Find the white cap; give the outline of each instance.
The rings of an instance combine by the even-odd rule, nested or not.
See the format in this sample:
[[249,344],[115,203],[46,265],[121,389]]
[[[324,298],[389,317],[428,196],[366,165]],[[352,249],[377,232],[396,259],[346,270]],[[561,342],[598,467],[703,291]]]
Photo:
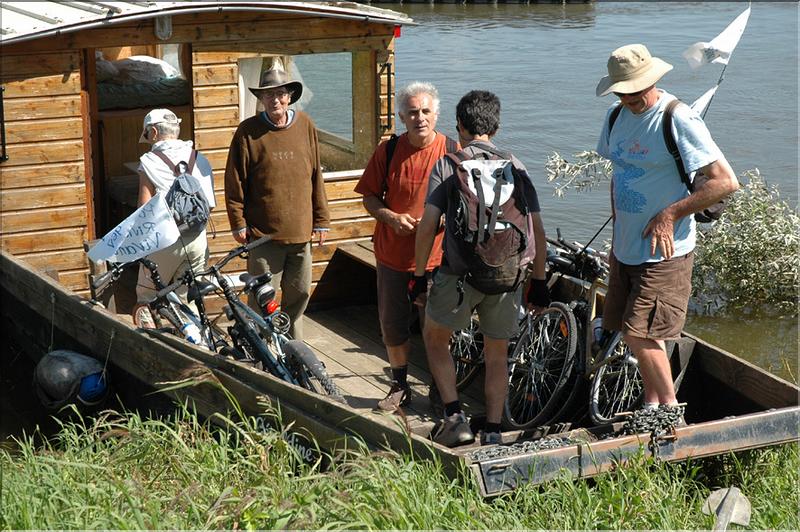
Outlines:
[[147,114],[144,119],[142,132],[140,136],[139,143],[147,143],[146,134],[147,128],[155,124],[162,123],[180,124],[182,120],[175,115],[170,109],[154,109]]

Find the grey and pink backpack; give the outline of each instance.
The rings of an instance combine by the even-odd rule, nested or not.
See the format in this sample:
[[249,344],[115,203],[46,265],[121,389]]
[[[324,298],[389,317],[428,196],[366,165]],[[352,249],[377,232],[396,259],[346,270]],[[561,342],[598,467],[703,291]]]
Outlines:
[[448,209],[445,228],[445,249],[447,265],[452,273],[461,276],[460,292],[464,281],[483,293],[489,295],[512,292],[525,280],[526,267],[536,254],[531,213],[526,201],[525,187],[533,187],[528,177],[513,166],[510,154],[481,147],[486,151],[473,157],[463,151],[446,155],[456,167],[455,173],[448,181]]

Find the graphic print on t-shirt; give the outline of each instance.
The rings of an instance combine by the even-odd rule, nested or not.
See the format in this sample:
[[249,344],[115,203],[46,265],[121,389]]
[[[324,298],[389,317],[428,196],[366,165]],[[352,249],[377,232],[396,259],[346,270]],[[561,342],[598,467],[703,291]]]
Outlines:
[[616,149],[610,153],[611,159],[614,164],[614,205],[616,210],[632,213],[639,213],[643,212],[643,208],[647,203],[645,196],[630,187],[630,182],[635,179],[640,177],[646,172],[642,169],[623,160],[621,156],[624,151],[623,145],[626,141],[622,141],[617,144]]

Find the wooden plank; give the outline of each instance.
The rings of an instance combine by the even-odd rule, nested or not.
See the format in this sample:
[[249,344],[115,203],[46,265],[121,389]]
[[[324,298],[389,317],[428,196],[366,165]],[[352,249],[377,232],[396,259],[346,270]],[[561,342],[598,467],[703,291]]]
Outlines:
[[[209,108],[195,108],[194,112],[195,128],[195,135],[200,131],[198,130],[223,127],[238,127],[239,121],[239,110],[238,105],[234,106],[228,106]],[[225,146],[226,150],[229,147]]]
[[59,283],[65,287],[75,291],[80,290],[88,290],[89,286],[88,276],[89,274],[89,268],[79,270],[63,271],[59,271]]
[[203,150],[203,155],[205,155],[209,162],[215,174],[220,173],[221,176],[223,174],[226,166],[229,149],[229,145],[224,148],[216,149],[207,149]]
[[52,53],[32,55],[28,54],[20,55],[3,53],[0,57],[0,82],[4,83],[10,80],[14,80],[59,72],[69,74],[79,69],[80,65],[80,53],[75,50],[59,53]]
[[346,244],[338,246],[339,251],[359,262],[374,269],[377,268],[376,258],[370,246],[363,245],[362,243],[357,242],[355,243]]
[[78,228],[54,229],[44,231],[9,234],[3,233],[0,237],[0,247],[13,254],[18,255],[29,253],[71,249],[82,245],[87,238],[87,232],[86,227],[76,227]]
[[70,94],[78,94],[80,91],[80,75],[76,72],[66,74],[50,75],[45,75],[13,81],[6,81],[2,83],[5,88],[4,99],[21,98],[29,98],[33,95],[40,95],[45,97]]
[[369,216],[369,214],[364,207],[361,199],[350,199],[346,200],[329,201],[329,209],[331,220],[341,220],[360,217]]
[[349,180],[344,180],[325,183],[326,193],[329,201],[333,200],[350,199],[360,199],[362,198],[361,194],[356,193],[354,189],[359,179],[347,179]]
[[0,211],[0,234],[6,234],[47,229],[83,226],[87,225],[87,212],[85,206],[77,206],[19,211]]
[[234,63],[209,65],[194,65],[192,68],[192,76],[194,87],[215,85],[238,84],[238,63]]
[[355,37],[341,36],[298,40],[268,41],[209,42],[200,44],[202,50],[209,52],[238,53],[240,58],[263,56],[267,53],[277,55],[298,55],[316,53],[331,53],[376,50],[384,50],[391,39],[384,36],[359,36]]
[[203,129],[195,131],[195,142],[197,149],[201,150],[212,149],[225,149],[229,148],[231,141],[236,130],[236,127],[228,127],[230,128]]
[[83,143],[81,138],[76,140],[60,141],[54,141],[38,143],[12,144],[7,147],[8,160],[2,163],[3,170],[7,167],[46,163],[83,161]]
[[193,103],[195,107],[214,107],[234,104],[238,105],[238,85],[220,85],[209,87],[195,87],[192,92],[193,98]]
[[84,183],[84,166],[82,162],[70,162],[68,163],[46,164],[38,164],[34,166],[15,166],[9,167],[4,164],[0,166],[0,189],[31,187],[50,185]]
[[[779,378],[751,363],[706,342],[694,336],[684,333],[688,337],[694,339],[696,343],[693,354],[693,359],[699,361],[704,371],[726,385],[731,387],[757,404],[766,408],[777,408],[797,403],[798,397],[796,389],[793,385]],[[773,385],[765,388],[764,383],[768,379],[773,381]]]
[[80,116],[81,103],[79,95],[70,94],[65,96],[60,96],[44,95],[40,97],[4,99],[4,107],[5,119],[8,121],[49,118],[73,117]]
[[34,189],[27,188],[0,190],[0,203],[4,212],[10,211],[48,207],[58,207],[70,205],[85,205],[85,184],[74,184],[42,187]]
[[22,121],[6,121],[6,140],[9,145],[19,143],[39,142],[53,140],[82,139],[83,129],[83,120],[79,118],[59,118],[50,120],[35,120],[29,119]]
[[342,221],[335,221],[331,223],[331,229],[329,233],[329,238],[334,239],[350,239],[358,237],[372,236],[374,230],[375,220],[371,217],[362,219]]
[[86,268],[88,263],[86,254],[81,245],[80,249],[40,252],[22,255],[17,257],[27,263],[37,270],[42,271],[49,267],[59,271],[64,270],[72,270]]

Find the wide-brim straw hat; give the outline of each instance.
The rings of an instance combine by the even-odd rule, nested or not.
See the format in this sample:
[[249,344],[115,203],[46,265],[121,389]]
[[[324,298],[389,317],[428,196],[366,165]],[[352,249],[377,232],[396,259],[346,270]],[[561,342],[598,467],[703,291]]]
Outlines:
[[262,92],[271,89],[286,87],[292,93],[290,101],[290,104],[295,102],[301,97],[303,90],[303,84],[298,81],[291,81],[288,75],[283,69],[273,68],[262,73],[259,85],[258,87],[249,87],[249,89],[258,99]]
[[608,75],[602,78],[598,84],[596,90],[597,96],[605,96],[612,92],[625,93],[635,93],[655,84],[661,77],[674,67],[659,58],[652,56],[646,47],[641,44],[632,44],[618,48],[612,52],[607,64]]

